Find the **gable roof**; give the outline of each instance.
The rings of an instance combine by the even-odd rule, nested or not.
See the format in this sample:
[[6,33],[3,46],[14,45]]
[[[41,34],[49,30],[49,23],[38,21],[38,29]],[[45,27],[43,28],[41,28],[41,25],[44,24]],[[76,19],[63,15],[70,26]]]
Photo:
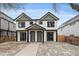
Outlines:
[[19,21],[31,21],[31,18],[27,15],[24,13],[22,13],[14,20]]
[[60,25],[59,28],[61,28],[70,24],[76,21],[79,21],[79,15],[78,15],[74,17]]
[[32,19],[27,15],[24,13],[21,14],[14,20],[19,21],[33,21],[31,20],[35,21],[39,20],[40,21],[50,21],[59,20],[59,18],[58,18],[54,15],[51,13],[49,12],[47,13],[42,17],[39,19]]
[[36,30],[44,30],[46,29],[36,24],[34,24],[25,29],[29,30],[33,30],[31,29]]
[[[43,21],[48,21],[59,20],[59,18],[58,18],[54,15],[51,13],[49,12],[44,15],[44,16],[40,18],[42,22]],[[47,16],[49,19],[45,19]],[[48,16],[49,16],[50,17],[48,17]],[[50,19],[50,18],[51,18],[52,19]]]

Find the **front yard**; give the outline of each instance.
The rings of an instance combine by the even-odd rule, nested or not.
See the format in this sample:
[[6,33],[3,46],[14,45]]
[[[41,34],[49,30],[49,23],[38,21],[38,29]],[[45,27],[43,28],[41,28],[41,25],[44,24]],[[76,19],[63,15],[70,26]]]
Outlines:
[[0,56],[7,56],[14,55],[25,47],[27,44],[23,42],[16,42],[18,43],[14,42],[6,42],[4,43],[0,43]]
[[[40,43],[39,45],[38,41],[36,44],[35,42],[33,43],[19,42],[7,42],[3,43],[0,43],[0,56],[13,56],[17,54],[17,53],[21,51],[26,47],[26,48],[30,47],[29,50],[30,51],[34,52],[32,51],[34,46],[34,51],[36,48],[36,52],[33,53],[36,53],[36,56],[79,56],[79,46],[72,45],[67,43],[55,42],[47,42],[43,44],[44,43]],[[27,49],[25,49],[25,53],[28,53],[28,51],[26,52]],[[29,55],[31,55],[31,52],[29,52]],[[35,47],[37,44],[37,48]],[[27,56],[26,54],[25,56]],[[31,48],[31,46],[32,46],[32,47]]]
[[67,43],[55,42],[48,42],[44,44],[40,44],[38,48],[37,55],[38,56],[79,56],[79,46],[72,45]]

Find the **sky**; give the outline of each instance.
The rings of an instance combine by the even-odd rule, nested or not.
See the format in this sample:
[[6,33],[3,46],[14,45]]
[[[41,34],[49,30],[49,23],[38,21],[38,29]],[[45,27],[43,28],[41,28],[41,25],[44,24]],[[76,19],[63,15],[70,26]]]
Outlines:
[[58,25],[58,26],[65,22],[66,21],[79,14],[79,12],[76,11],[72,9],[69,5],[70,4],[64,3],[60,3],[62,4],[57,3],[56,7],[57,5],[57,11],[54,11],[54,9],[53,4],[49,3],[28,3],[26,4],[25,4],[21,6],[20,7],[20,8],[16,10],[11,9],[9,10],[5,10],[7,9],[2,10],[3,12],[14,19],[18,16],[23,12],[33,19],[38,19],[42,17],[42,16],[48,12],[50,12],[59,18]]

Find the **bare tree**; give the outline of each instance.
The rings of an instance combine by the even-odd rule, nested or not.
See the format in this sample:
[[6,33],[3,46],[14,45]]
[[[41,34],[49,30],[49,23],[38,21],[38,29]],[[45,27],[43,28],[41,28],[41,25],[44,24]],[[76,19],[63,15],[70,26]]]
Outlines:
[[68,4],[72,7],[71,8],[79,12],[79,4],[77,3],[70,3]]

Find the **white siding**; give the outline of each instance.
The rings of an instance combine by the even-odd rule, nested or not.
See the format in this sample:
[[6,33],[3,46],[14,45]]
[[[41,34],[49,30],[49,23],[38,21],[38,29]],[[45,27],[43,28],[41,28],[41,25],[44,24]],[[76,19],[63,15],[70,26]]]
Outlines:
[[1,29],[9,30],[8,29],[8,21],[7,21],[3,19],[1,19]]
[[12,23],[9,22],[9,27],[10,31],[16,31],[16,25]]
[[70,35],[79,36],[79,21],[75,22],[74,24],[65,26],[65,27],[58,29],[58,35],[62,35],[69,36]]
[[[47,21],[41,21],[44,23],[40,24],[39,24],[39,20],[37,21],[33,21],[33,24],[35,24],[35,23],[41,26],[48,30],[56,30],[57,28],[57,21],[55,21],[55,27],[47,27]],[[30,23],[30,21],[25,21],[25,28],[18,28],[18,22],[16,22],[16,30],[24,30],[28,27],[31,26]]]

